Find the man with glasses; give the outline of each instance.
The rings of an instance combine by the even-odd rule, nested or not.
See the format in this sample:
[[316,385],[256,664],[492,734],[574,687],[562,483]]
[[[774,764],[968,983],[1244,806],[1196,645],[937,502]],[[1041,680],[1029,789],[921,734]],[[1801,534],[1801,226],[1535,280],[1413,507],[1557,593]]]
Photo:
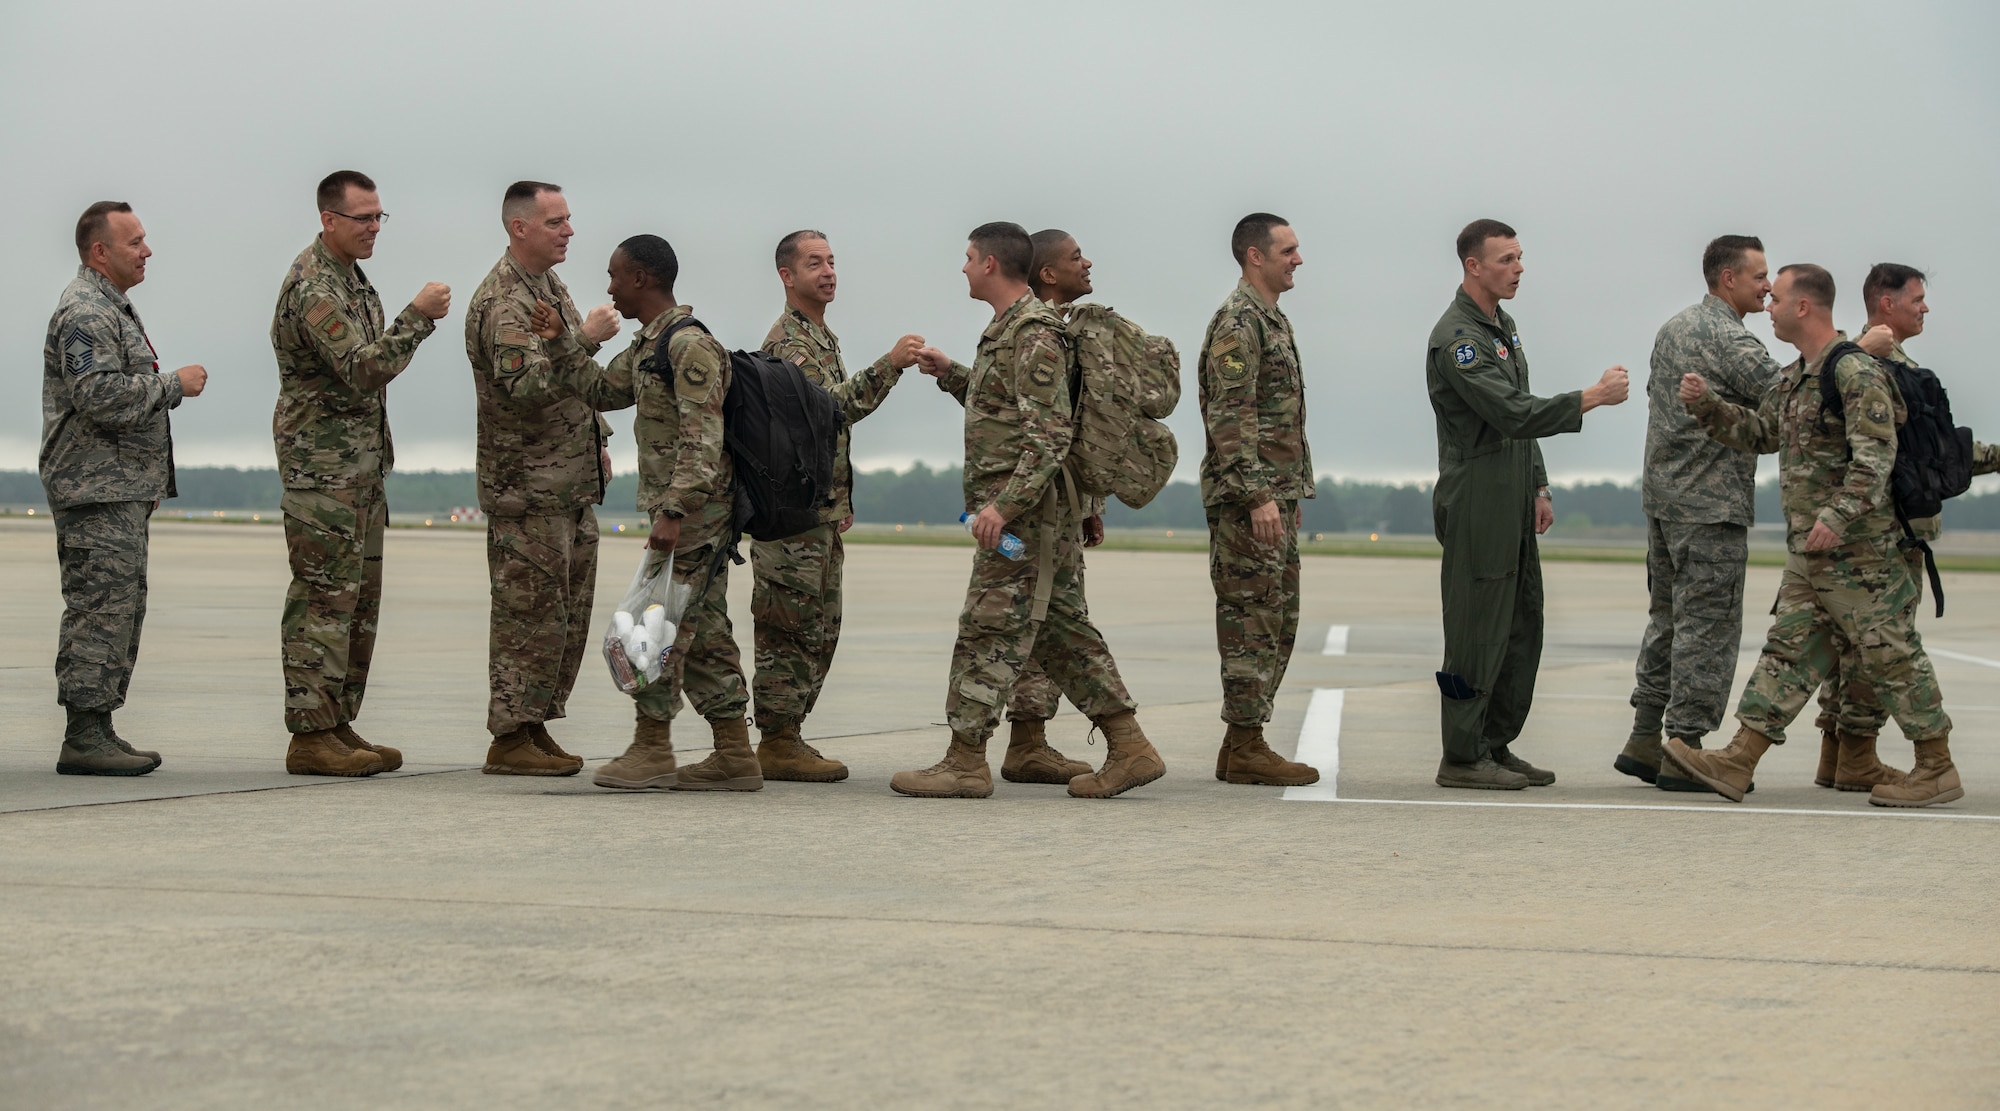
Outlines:
[[286,756],[287,771],[297,775],[364,776],[401,767],[400,750],[368,743],[352,728],[364,695],[374,644],[381,596],[383,543],[387,520],[384,480],[394,461],[385,405],[386,386],[402,372],[451,305],[449,286],[431,281],[387,326],[380,298],[357,262],[372,257],[376,238],[386,220],[373,180],[358,171],[341,170],[322,179],[316,194],[322,231],[294,261],[281,288],[270,333],[281,381],[272,430],[284,493],[281,500],[292,577],[281,621],[286,727],[292,735]]

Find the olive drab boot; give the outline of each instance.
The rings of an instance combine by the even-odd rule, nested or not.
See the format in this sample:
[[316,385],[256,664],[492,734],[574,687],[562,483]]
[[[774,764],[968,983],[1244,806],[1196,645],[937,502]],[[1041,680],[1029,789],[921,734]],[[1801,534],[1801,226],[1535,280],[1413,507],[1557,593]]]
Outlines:
[[1630,737],[1619,755],[1614,760],[1614,769],[1621,773],[1638,778],[1648,784],[1655,784],[1659,772],[1661,757],[1662,733]]
[[1439,787],[1454,788],[1498,790],[1520,790],[1530,786],[1526,775],[1501,766],[1490,754],[1483,755],[1476,761],[1469,763],[1452,762],[1448,757],[1442,758],[1434,781]]
[[1948,752],[1948,736],[1914,742],[1916,755],[1914,768],[1898,783],[1878,785],[1872,789],[1869,801],[1874,805],[1890,807],[1921,807],[1959,800],[1964,794],[1960,778]]
[[1159,779],[1166,773],[1163,759],[1144,734],[1133,711],[1127,710],[1097,720],[1097,724],[1105,734],[1108,752],[1103,767],[1097,771],[1077,776],[1069,782],[1068,793],[1074,798],[1110,798]]
[[505,734],[495,736],[489,748],[483,773],[493,775],[566,776],[576,774],[577,768],[567,760],[548,753],[537,745],[530,727],[524,722]]
[[1039,719],[1022,718],[1011,720],[1009,740],[1001,771],[1002,778],[1011,783],[1066,784],[1077,776],[1089,773],[1092,769],[1087,763],[1071,759],[1046,743],[1045,731],[1046,721]]
[[1881,763],[1877,754],[1877,737],[1840,733],[1837,738],[1838,754],[1834,775],[1834,787],[1841,791],[1871,791],[1875,786],[1899,784],[1905,779],[1904,773]]
[[1317,783],[1320,773],[1311,766],[1282,758],[1267,745],[1262,726],[1243,726],[1231,724],[1227,726],[1217,762],[1216,778],[1229,783],[1281,786],[1302,786]]
[[293,734],[284,759],[289,774],[346,777],[372,776],[383,770],[383,760],[371,751],[350,748],[333,729]]
[[1663,774],[1670,769],[1685,778],[1694,780],[1733,802],[1741,802],[1751,787],[1755,768],[1762,756],[1774,742],[1771,738],[1745,726],[1739,729],[1727,747],[1721,750],[1702,750],[1693,748],[1677,737],[1668,739],[1663,746]]
[[391,772],[399,769],[404,762],[400,750],[390,747],[373,745],[362,738],[353,729],[350,723],[343,723],[335,728],[334,732],[339,739],[352,750],[371,752],[382,760],[382,772]]
[[59,750],[57,769],[59,774],[76,775],[137,776],[149,773],[159,765],[156,760],[125,749],[118,744],[107,728],[109,713],[68,709],[65,735]]
[[601,766],[592,779],[596,786],[626,790],[667,789],[677,783],[677,766],[671,742],[671,722],[655,719],[635,707],[635,723],[633,739],[625,753]]
[[929,798],[987,798],[993,794],[992,778],[986,759],[984,741],[974,742],[954,732],[943,759],[927,769],[898,772],[891,779],[891,790],[907,796]]
[[156,751],[136,749],[117,733],[113,721],[113,711],[104,711],[102,717],[102,727],[106,736],[125,753],[149,759],[156,769],[162,762],[160,754]]
[[716,791],[749,792],[761,790],[765,783],[761,767],[749,741],[747,720],[740,716],[710,719],[714,748],[710,755],[698,763],[679,770],[677,780],[668,789],[682,791]]
[[571,771],[563,774],[575,774],[580,772],[585,762],[582,757],[570,753],[561,748],[547,729],[544,722],[527,723],[526,728],[535,747],[543,753],[571,765]]
[[1511,753],[1510,745],[1500,745],[1491,749],[1491,755],[1496,764],[1525,777],[1529,785],[1537,787],[1551,785],[1557,780],[1554,772],[1539,768]]
[[1815,785],[1824,788],[1834,788],[1836,784],[1836,775],[1840,747],[1838,734],[1832,729],[1823,729],[1819,759],[1814,781]]
[[760,730],[761,739],[756,749],[756,757],[764,779],[777,781],[830,783],[848,779],[849,770],[843,762],[826,757],[801,738],[801,723],[795,720],[787,720],[769,730]]

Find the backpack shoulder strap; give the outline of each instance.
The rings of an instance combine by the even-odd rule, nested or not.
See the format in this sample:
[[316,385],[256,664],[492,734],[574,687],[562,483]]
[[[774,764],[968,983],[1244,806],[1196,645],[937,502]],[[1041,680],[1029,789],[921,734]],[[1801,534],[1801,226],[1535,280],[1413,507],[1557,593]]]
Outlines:
[[1844,405],[1834,371],[1840,360],[1851,354],[1864,353],[1858,345],[1850,341],[1843,341],[1829,351],[1819,370],[1822,405],[1821,413],[1822,419],[1829,411],[1844,418]]
[[689,327],[699,328],[704,334],[713,335],[698,319],[690,315],[674,322],[664,329],[656,342],[655,368],[665,368],[667,378],[671,376],[673,370],[669,353],[669,343],[674,335]]

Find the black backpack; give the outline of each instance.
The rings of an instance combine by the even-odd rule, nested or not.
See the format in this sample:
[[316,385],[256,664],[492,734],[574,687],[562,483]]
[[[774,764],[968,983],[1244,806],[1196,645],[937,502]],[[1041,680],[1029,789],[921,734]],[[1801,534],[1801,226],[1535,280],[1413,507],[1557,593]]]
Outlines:
[[[1898,430],[1891,489],[1896,515],[1904,533],[1901,548],[1922,550],[1938,616],[1943,615],[1944,599],[1934,554],[1929,544],[1915,535],[1909,521],[1940,515],[1944,501],[1967,492],[1973,478],[1973,435],[1970,429],[1955,426],[1946,391],[1936,374],[1928,369],[1888,359],[1877,360],[1904,402],[1908,418]],[[1844,406],[1833,371],[1839,359],[1862,350],[1850,341],[1835,346],[1822,363],[1820,381],[1823,417],[1828,411],[1844,419]]]
[[[735,539],[744,533],[759,541],[782,540],[819,526],[823,510],[833,503],[833,476],[838,437],[844,421],[842,409],[827,390],[809,380],[798,366],[764,353],[737,350],[729,353],[731,381],[724,403],[725,443],[735,466],[734,507],[728,554],[740,564],[743,558],[735,551]],[[673,373],[667,347],[671,337],[685,327],[697,327],[712,335],[700,322],[689,316],[670,325],[657,340],[655,363]]]

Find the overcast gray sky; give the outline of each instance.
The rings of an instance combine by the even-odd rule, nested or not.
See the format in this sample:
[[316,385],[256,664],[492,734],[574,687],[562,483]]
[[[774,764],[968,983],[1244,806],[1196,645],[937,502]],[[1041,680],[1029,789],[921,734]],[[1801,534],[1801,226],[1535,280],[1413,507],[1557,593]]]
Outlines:
[[[755,346],[782,305],[770,251],[783,232],[809,225],[830,233],[843,281],[829,319],[856,367],[911,330],[966,359],[987,316],[957,272],[966,231],[991,218],[1071,230],[1096,264],[1097,296],[1192,352],[1235,276],[1226,238],[1239,215],[1266,208],[1293,221],[1307,262],[1282,304],[1296,325],[1307,375],[1312,453],[1322,474],[1403,480],[1435,475],[1434,428],[1420,366],[1427,334],[1458,281],[1451,240],[1468,219],[1493,215],[1520,229],[1529,268],[1514,311],[1542,393],[1579,388],[1620,361],[1642,377],[1659,323],[1700,296],[1699,251],[1720,232],[1761,234],[1775,262],[1820,261],[1838,277],[1842,326],[1859,322],[1859,281],[1871,261],[1905,261],[1932,272],[1932,328],[1911,351],[1946,375],[1961,422],[2000,437],[2000,399],[1985,316],[2000,295],[1993,207],[2000,7],[1987,3],[1132,3],[540,3],[13,3],[0,54],[0,155],[15,259],[0,275],[0,337],[13,358],[0,430],[0,468],[35,465],[41,344],[48,317],[76,265],[70,237],[77,212],[101,197],[133,202],[157,252],[134,298],[166,366],[206,363],[210,389],[173,418],[182,461],[270,467],[275,368],[266,334],[280,278],[317,229],[312,187],[333,168],[371,173],[393,218],[366,268],[392,314],[428,279],[452,284],[455,309],[389,394],[403,469],[470,467],[475,425],[461,307],[505,245],[497,204],[508,181],[536,177],[565,185],[578,233],[561,273],[585,309],[603,300],[603,265],[616,241],[641,231],[666,235],[683,260],[679,294],[732,346]],[[854,439],[861,466],[959,460],[959,409],[914,371]],[[1636,476],[1644,424],[1643,397],[1544,445],[1557,478]],[[1192,387],[1173,423],[1189,474],[1202,446]],[[632,467],[628,414],[614,416],[620,470]]]

